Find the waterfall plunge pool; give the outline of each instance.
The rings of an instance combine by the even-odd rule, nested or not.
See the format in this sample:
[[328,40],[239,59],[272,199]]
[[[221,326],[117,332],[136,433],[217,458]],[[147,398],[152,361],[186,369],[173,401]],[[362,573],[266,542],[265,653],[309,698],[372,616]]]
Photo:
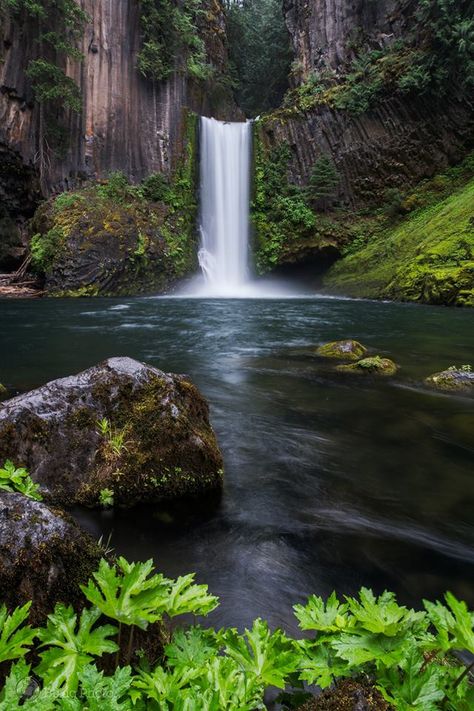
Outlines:
[[[194,571],[221,599],[221,607],[209,618],[210,624],[244,626],[259,614],[295,632],[291,606],[311,594],[352,593],[362,585],[394,589],[404,602],[417,605],[423,597],[435,598],[449,589],[473,606],[474,545],[474,401],[431,393],[421,385],[424,376],[451,365],[474,361],[474,311],[319,298],[283,300],[132,299],[1,301],[0,313],[2,344],[0,376],[7,386],[22,392],[52,379],[78,372],[109,356],[128,355],[168,371],[188,373],[210,401],[211,416],[226,463],[225,493],[218,507],[211,511],[169,512],[154,508],[117,513],[75,512],[95,537],[111,535],[111,547],[133,560],[151,557],[168,576]],[[401,364],[400,375],[394,381],[373,382],[327,379],[301,350],[310,345],[344,337],[353,337]]]

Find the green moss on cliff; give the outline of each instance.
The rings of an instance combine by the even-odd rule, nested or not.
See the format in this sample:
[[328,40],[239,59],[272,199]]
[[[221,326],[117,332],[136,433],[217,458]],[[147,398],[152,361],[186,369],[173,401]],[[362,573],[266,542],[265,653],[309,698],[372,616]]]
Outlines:
[[395,223],[375,217],[368,229],[369,235],[368,239],[361,238],[349,247],[345,257],[331,268],[325,280],[325,286],[342,293],[372,298],[383,298],[439,304],[474,306],[474,180],[470,180],[466,185],[457,188],[453,194],[446,196],[451,181],[456,182],[456,173],[452,171],[448,176],[439,176],[400,202],[400,210],[414,210],[410,215]]
[[270,149],[265,145],[258,122],[254,129],[254,189],[251,212],[254,230],[255,245],[254,254],[258,273],[262,274],[285,262],[295,262],[302,256],[311,253],[322,253],[329,248],[336,249],[348,239],[348,234],[343,223],[329,218],[317,212],[312,208],[308,191],[301,187],[290,182],[288,171],[291,155],[290,147],[285,142]]
[[37,272],[45,277],[47,293],[60,296],[90,296],[164,291],[178,279],[193,271],[196,266],[196,228],[197,210],[196,187],[196,117],[190,114],[186,120],[182,157],[171,179],[161,175],[150,176],[140,185],[132,186],[122,173],[113,173],[107,181],[88,185],[76,192],[61,194],[39,208],[31,225],[33,236],[31,242],[32,263]]

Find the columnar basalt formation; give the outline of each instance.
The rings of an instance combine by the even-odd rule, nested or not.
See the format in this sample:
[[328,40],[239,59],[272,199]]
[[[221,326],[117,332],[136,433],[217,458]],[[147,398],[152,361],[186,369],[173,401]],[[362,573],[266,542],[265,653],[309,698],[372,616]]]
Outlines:
[[[384,94],[369,111],[357,115],[346,110],[337,110],[324,101],[305,111],[277,111],[263,121],[263,138],[269,146],[287,141],[293,151],[289,178],[297,184],[306,184],[316,159],[323,154],[332,158],[341,179],[338,197],[343,204],[356,208],[379,201],[387,188],[406,188],[462,159],[474,142],[474,102],[453,86],[450,95],[432,98]],[[295,53],[293,84],[297,86],[308,79],[312,73],[330,73],[333,82],[346,73],[355,56],[371,50],[384,50],[405,36],[414,22],[416,3],[412,0],[378,0],[372,3],[361,0],[284,0],[284,10]]]
[[[115,170],[123,170],[133,181],[153,172],[170,172],[179,158],[183,126],[183,113],[187,109],[206,114],[211,112],[228,119],[234,110],[226,98],[221,96],[217,105],[212,105],[213,95],[209,88],[192,81],[178,68],[167,81],[157,82],[144,78],[137,69],[137,55],[141,47],[139,5],[136,0],[81,0],[80,4],[90,18],[83,35],[81,50],[84,58],[82,62],[70,62],[65,70],[80,86],[83,105],[80,115],[70,113],[68,120],[69,147],[62,157],[48,156],[49,166],[45,187],[47,191],[66,189],[83,177],[100,178]],[[35,56],[35,23],[31,20],[21,24],[5,17],[0,27],[0,146],[15,154],[23,165],[34,168],[37,161],[39,142],[39,109],[26,73],[29,61]],[[208,56],[218,75],[224,73],[226,60],[224,15],[218,0],[209,0],[203,37]],[[7,191],[2,184],[0,190]]]

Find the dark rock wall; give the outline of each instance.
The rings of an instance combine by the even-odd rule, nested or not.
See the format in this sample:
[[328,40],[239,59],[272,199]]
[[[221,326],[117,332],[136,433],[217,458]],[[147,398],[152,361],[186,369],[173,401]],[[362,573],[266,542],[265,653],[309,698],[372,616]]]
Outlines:
[[[341,176],[339,198],[350,207],[362,207],[380,199],[387,188],[405,188],[461,159],[474,144],[474,101],[462,96],[453,89],[452,95],[439,101],[413,97],[409,98],[393,97],[380,102],[373,111],[357,116],[322,105],[302,114],[285,115],[278,111],[263,122],[262,135],[268,145],[288,141],[294,157],[290,169],[291,179],[297,183],[306,183],[315,161],[322,153],[331,156]],[[376,49],[385,46],[404,34],[412,21],[415,1],[409,0],[284,0],[285,17],[295,51],[297,67],[293,80],[296,84],[305,80],[312,71],[326,68],[337,72],[343,70],[354,56],[354,46]]]
[[339,197],[348,206],[357,208],[380,201],[388,188],[398,188],[402,191],[463,158],[469,148],[474,145],[474,106],[453,96],[448,103],[427,103],[422,100],[403,101],[395,98],[381,102],[372,112],[357,116],[323,106],[296,118],[267,120],[263,127],[263,135],[270,146],[287,140],[291,148],[293,156],[290,168],[290,179],[297,184],[305,184],[318,157],[324,154],[332,158],[341,178]]
[[[74,184],[78,177],[101,177],[114,170],[122,170],[133,180],[138,180],[151,172],[172,170],[179,156],[185,108],[229,119],[235,112],[226,96],[221,98],[218,106],[212,104],[213,97],[209,87],[197,86],[178,71],[166,82],[156,83],[141,77],[136,68],[136,58],[140,47],[139,4],[137,0],[79,0],[91,19],[85,31],[82,49],[85,61],[67,66],[67,72],[81,87],[83,102],[83,114],[69,116],[70,148],[62,159],[53,158],[45,186],[48,191],[65,189]],[[26,166],[34,167],[38,149],[38,111],[25,70],[30,59],[35,56],[34,27],[27,24],[19,26],[6,18],[0,26],[0,146],[6,146],[17,155]],[[218,0],[209,0],[208,24],[204,34],[210,60],[220,73],[224,72],[226,60],[224,15]]]
[[412,0],[284,0],[283,5],[286,21],[292,40],[301,75],[306,76],[313,70],[327,68],[338,70],[352,58],[354,43],[365,43],[373,47],[382,47],[391,42],[394,37],[401,35],[413,8],[417,4]]

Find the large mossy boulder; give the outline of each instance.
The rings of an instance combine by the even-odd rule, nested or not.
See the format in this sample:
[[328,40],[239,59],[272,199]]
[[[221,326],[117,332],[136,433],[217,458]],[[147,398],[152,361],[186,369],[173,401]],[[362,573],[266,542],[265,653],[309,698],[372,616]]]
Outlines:
[[331,342],[322,345],[316,349],[316,354],[321,357],[339,360],[352,361],[356,361],[364,357],[367,353],[367,349],[362,344],[355,340],[349,339]]
[[470,393],[474,395],[474,371],[467,367],[456,368],[452,367],[446,370],[436,373],[426,378],[425,383],[431,387],[443,392],[457,392]]
[[10,609],[32,600],[30,617],[33,624],[42,623],[57,601],[72,605],[80,604],[82,597],[79,586],[86,582],[96,568],[103,553],[99,546],[64,513],[53,509],[41,502],[30,499],[21,494],[0,491],[0,603],[6,603]]
[[103,501],[125,507],[140,503],[164,501],[219,492],[222,486],[222,458],[210,423],[207,403],[196,387],[184,376],[169,374],[129,358],[112,358],[77,375],[50,382],[39,389],[3,402],[0,406],[0,462],[9,458],[18,466],[26,467],[48,501],[69,505],[78,504],[94,506]]
[[395,362],[390,359],[382,357],[378,355],[362,359],[354,363],[337,366],[337,370],[341,372],[365,375],[373,375],[386,377],[395,375],[397,373],[398,367]]

